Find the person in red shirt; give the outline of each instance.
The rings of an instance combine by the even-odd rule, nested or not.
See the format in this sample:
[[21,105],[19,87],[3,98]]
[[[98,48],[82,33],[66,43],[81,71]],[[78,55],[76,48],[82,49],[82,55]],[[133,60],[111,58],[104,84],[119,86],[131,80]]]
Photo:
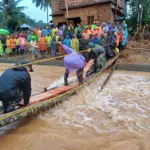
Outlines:
[[121,44],[124,38],[124,34],[123,30],[121,26],[119,26],[118,38],[119,46],[118,47],[120,51],[124,51],[123,50],[122,44]]

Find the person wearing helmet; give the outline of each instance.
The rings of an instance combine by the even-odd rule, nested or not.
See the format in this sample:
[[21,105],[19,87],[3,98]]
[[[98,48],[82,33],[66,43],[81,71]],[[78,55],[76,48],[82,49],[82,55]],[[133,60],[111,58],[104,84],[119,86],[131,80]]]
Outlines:
[[6,70],[0,77],[0,101],[2,102],[3,112],[6,113],[13,111],[18,104],[19,106],[19,104],[22,99],[24,100],[24,104],[21,106],[25,106],[29,104],[31,93],[31,78],[29,72],[33,72],[32,65],[28,65],[29,61],[25,60],[18,64],[21,65],[25,65],[27,66],[22,66],[11,69]]

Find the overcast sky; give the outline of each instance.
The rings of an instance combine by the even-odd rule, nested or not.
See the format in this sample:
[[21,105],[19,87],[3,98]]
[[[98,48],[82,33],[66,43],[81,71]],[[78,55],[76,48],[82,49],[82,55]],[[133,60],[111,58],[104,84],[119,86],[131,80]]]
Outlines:
[[[32,3],[32,0],[23,0],[20,4],[20,6],[25,6],[29,8],[26,8],[23,12],[29,16],[30,16],[30,18],[38,20],[37,21],[41,20],[46,23],[47,21],[47,12],[45,11],[44,13],[44,10],[40,10],[40,6],[38,9],[35,5],[35,4]],[[49,7],[49,14],[51,14],[51,10]],[[51,18],[49,15],[49,20],[50,22]]]

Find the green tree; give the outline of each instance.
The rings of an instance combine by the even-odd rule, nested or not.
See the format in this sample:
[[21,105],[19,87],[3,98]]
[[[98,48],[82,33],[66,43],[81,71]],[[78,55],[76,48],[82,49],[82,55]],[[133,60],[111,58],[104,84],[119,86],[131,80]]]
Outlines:
[[20,23],[25,22],[26,18],[26,15],[23,13],[21,12],[27,7],[22,6],[18,6],[19,4],[22,0],[2,0],[0,3],[0,11],[3,17],[3,26],[4,26],[10,29],[10,30],[14,30]]
[[34,4],[35,2],[36,6],[36,7],[40,7],[42,11],[43,8],[45,12],[46,9],[47,11],[47,24],[49,21],[48,16],[49,18],[49,13],[48,8],[51,6],[52,0],[32,0]]
[[38,23],[37,21],[38,27],[43,28],[46,24],[41,20],[39,20]]
[[150,0],[130,0],[129,5],[131,10],[130,19],[134,21],[132,22],[137,24],[138,22],[139,24],[138,20],[141,20],[141,22],[143,25],[146,24],[150,24]]
[[33,27],[37,26],[37,24],[36,20],[34,20],[29,17],[27,17],[28,19],[27,25],[28,24]]

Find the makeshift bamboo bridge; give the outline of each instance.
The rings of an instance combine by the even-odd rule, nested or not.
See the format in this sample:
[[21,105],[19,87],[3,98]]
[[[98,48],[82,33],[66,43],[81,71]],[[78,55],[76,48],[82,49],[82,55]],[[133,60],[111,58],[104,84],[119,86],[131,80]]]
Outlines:
[[[93,74],[90,78],[85,81],[83,85],[79,86],[68,86],[66,90],[60,92],[59,89],[57,95],[53,95],[49,96],[45,99],[41,99],[41,100],[34,103],[26,107],[15,111],[7,114],[1,115],[0,116],[0,127],[2,127],[15,122],[23,118],[25,118],[29,116],[35,115],[40,113],[41,111],[46,110],[52,107],[56,104],[66,99],[70,96],[71,96],[79,91],[87,85],[88,85],[93,82],[97,80],[97,77],[100,77],[103,73],[107,72],[111,73],[110,74],[103,84],[102,87],[104,87],[107,82],[112,74],[113,70],[114,71],[116,60],[119,58],[120,54],[119,54],[107,62],[106,66],[99,72],[95,74]],[[53,91],[48,91],[50,95],[50,93]]]

